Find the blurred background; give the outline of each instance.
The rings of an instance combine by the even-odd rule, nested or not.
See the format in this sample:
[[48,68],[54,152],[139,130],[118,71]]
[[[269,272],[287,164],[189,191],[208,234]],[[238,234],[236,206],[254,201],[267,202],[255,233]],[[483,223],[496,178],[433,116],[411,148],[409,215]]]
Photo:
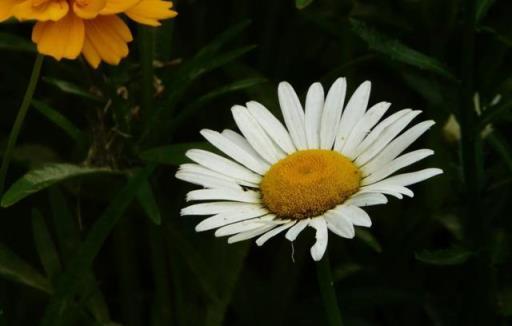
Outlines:
[[[94,71],[81,60],[57,62],[50,58],[45,59],[42,76],[16,148],[0,210],[0,326],[23,325],[323,325],[327,322],[309,249],[314,240],[314,231],[305,232],[292,246],[284,237],[277,237],[260,248],[249,242],[230,245],[210,233],[194,233],[198,218],[178,216],[187,191],[195,188],[173,178],[178,164],[185,162],[184,151],[194,147],[208,147],[197,131],[203,128],[219,130],[236,127],[230,115],[230,106],[257,99],[278,115],[277,82],[290,81],[303,99],[308,86],[318,80],[327,88],[339,76],[347,77],[350,93],[364,80],[372,80],[371,104],[386,100],[393,103],[390,112],[408,107],[424,110],[420,119],[433,119],[438,123],[412,147],[435,149],[436,155],[413,168],[440,167],[445,174],[413,187],[416,197],[369,209],[374,225],[370,230],[359,230],[354,241],[330,236],[328,247],[339,305],[346,325],[512,325],[512,222],[508,207],[512,196],[511,90],[512,2],[504,0],[340,0],[179,0],[174,3],[180,16],[156,29],[132,26],[135,36],[129,58],[116,67],[104,65]],[[0,152],[1,156],[27,84],[36,54],[30,40],[31,24],[11,21],[0,25]]]

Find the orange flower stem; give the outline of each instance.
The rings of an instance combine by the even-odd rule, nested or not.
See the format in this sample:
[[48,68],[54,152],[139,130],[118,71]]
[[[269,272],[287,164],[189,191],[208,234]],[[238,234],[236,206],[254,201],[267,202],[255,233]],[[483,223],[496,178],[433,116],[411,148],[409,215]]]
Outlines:
[[2,164],[0,170],[0,197],[3,193],[7,172],[17,140],[19,134],[33,97],[36,88],[38,83],[42,65],[45,57],[41,54],[38,54],[34,63],[32,72],[29,83],[15,121],[9,136],[7,146],[3,156]]

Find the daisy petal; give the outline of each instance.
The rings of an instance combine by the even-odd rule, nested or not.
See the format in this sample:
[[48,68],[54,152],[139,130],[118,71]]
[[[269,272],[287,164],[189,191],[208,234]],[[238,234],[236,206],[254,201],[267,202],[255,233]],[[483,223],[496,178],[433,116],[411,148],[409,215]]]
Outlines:
[[186,199],[188,201],[211,200],[216,200],[233,201],[249,203],[261,203],[260,193],[256,191],[248,190],[239,190],[219,188],[214,189],[201,189],[192,191],[187,194]]
[[412,111],[404,116],[388,127],[383,130],[379,137],[374,143],[369,146],[367,150],[362,153],[355,161],[358,166],[362,166],[368,162],[382,151],[389,143],[392,140],[419,114],[422,112],[420,111]]
[[[231,186],[228,188],[237,189],[241,189],[240,185],[246,185],[244,186],[254,187],[254,184],[243,181],[230,176],[225,175],[209,169],[197,164],[189,163],[185,163],[180,166],[178,172],[182,172],[196,174],[200,178],[204,176],[211,177],[219,180],[223,180],[229,182]],[[237,186],[233,186],[234,183]],[[206,187],[209,188],[211,187]]]
[[324,218],[315,218],[310,221],[309,225],[314,228],[316,232],[315,236],[316,240],[315,244],[311,247],[310,252],[313,260],[317,261],[321,260],[326,250],[328,241],[328,237],[327,224]]
[[338,131],[333,149],[340,151],[343,147],[355,125],[358,123],[365,113],[368,105],[371,88],[371,82],[365,81],[359,86],[350,99],[346,106],[337,129]]
[[236,161],[245,166],[251,170],[261,175],[265,174],[265,173],[271,166],[267,163],[260,159],[255,159],[255,157],[249,152],[230,139],[217,132],[211,130],[203,129],[200,133],[213,145]]
[[295,240],[298,236],[308,225],[310,221],[310,219],[303,219],[298,222],[288,230],[285,236],[285,238],[289,240],[290,241],[295,241]]
[[405,109],[396,112],[382,121],[373,129],[371,131],[364,139],[357,148],[354,153],[353,157],[357,157],[363,152],[378,139],[383,131],[389,126],[401,118],[408,113],[412,111],[411,109]]
[[257,120],[259,124],[279,147],[284,151],[289,154],[290,154],[296,151],[295,147],[292,141],[288,132],[278,119],[266,108],[258,102],[251,101],[247,103],[247,108],[253,117]]
[[382,117],[389,108],[392,103],[384,102],[380,102],[369,109],[353,129],[343,147],[341,151],[346,157],[353,158],[356,150],[363,140],[368,134],[375,125]]
[[293,88],[288,82],[280,82],[278,89],[278,93],[279,101],[285,122],[295,146],[299,150],[307,149],[307,141],[305,131],[305,118],[303,109],[298,97]]
[[238,184],[231,180],[228,180],[209,175],[192,172],[189,172],[181,170],[176,173],[175,177],[180,180],[202,186],[206,188],[224,188],[228,189],[241,190],[241,188]]
[[[361,185],[368,185],[382,180],[399,170],[414,163],[434,154],[434,151],[427,149],[421,149],[403,155],[386,164],[384,167],[376,171],[363,179]],[[365,167],[362,167],[363,172],[367,172],[366,171]]]
[[226,225],[245,220],[247,220],[262,216],[269,213],[267,210],[261,207],[255,207],[242,211],[231,211],[220,213],[211,217],[205,219],[196,225],[195,231],[200,232],[215,229]]
[[227,202],[213,202],[209,203],[203,203],[191,205],[182,209],[180,213],[182,216],[189,215],[209,215],[228,212],[253,210],[253,209],[262,207],[259,205],[251,204],[247,203]]
[[326,99],[321,118],[320,139],[320,148],[330,150],[333,146],[340,121],[342,114],[346,93],[347,84],[345,78],[338,78],[333,84],[329,90]]
[[228,129],[224,129],[221,134],[233,142],[238,146],[244,150],[249,154],[253,156],[253,159],[258,160],[264,160],[261,157],[254,149],[244,137],[238,133],[232,130]]
[[339,214],[344,216],[354,224],[352,225],[366,227],[371,227],[372,223],[370,218],[368,214],[364,210],[359,207],[350,205],[340,205],[338,210]]
[[379,193],[357,193],[357,194],[348,199],[344,204],[347,205],[357,206],[361,207],[385,204],[389,201],[387,199],[383,194]]
[[259,154],[262,157],[268,162],[272,164],[284,157],[284,153],[279,150],[274,144],[257,121],[248,111],[245,107],[239,106],[237,105],[232,108],[232,113],[237,126],[250,144]]
[[188,150],[185,155],[193,161],[211,170],[215,171],[224,175],[233,177],[233,178],[245,181],[253,185],[258,185],[261,181],[261,176],[236,163],[221,156],[208,151],[197,149]]
[[334,209],[325,213],[325,219],[327,223],[328,229],[337,235],[341,237],[350,239],[354,238],[355,234],[354,225],[345,215],[341,214],[339,209]]
[[320,145],[320,138],[321,122],[322,114],[324,106],[324,91],[322,85],[319,83],[313,83],[309,89],[306,97],[305,114],[305,126],[306,136],[308,144],[308,149],[318,149]]
[[274,228],[276,226],[274,225],[266,225],[256,229],[241,233],[240,233],[229,238],[228,239],[228,243],[230,244],[238,242],[243,241],[259,236],[264,233]]
[[431,120],[429,121],[425,121],[417,124],[399,136],[383,149],[381,153],[371,160],[363,167],[363,171],[368,174],[372,173],[380,167],[385,166],[394,159],[408,147],[432,126],[436,123]]
[[393,176],[380,182],[381,183],[393,185],[407,186],[423,181],[432,177],[443,173],[443,170],[436,168],[429,168],[411,173],[407,173]]
[[215,235],[217,237],[228,236],[240,233],[247,232],[252,230],[259,229],[263,226],[276,225],[276,223],[271,221],[275,217],[272,215],[268,215],[260,218],[252,219],[239,222],[228,225],[220,228],[216,230]]
[[297,221],[292,221],[275,228],[264,234],[256,240],[256,245],[261,246],[267,241],[271,238],[285,230],[293,226],[296,222]]
[[404,194],[409,197],[413,197],[414,193],[409,189],[403,186],[394,184],[390,184],[383,182],[385,181],[381,181],[367,186],[363,186],[360,190],[360,193],[381,193],[390,195],[395,197],[402,200]]

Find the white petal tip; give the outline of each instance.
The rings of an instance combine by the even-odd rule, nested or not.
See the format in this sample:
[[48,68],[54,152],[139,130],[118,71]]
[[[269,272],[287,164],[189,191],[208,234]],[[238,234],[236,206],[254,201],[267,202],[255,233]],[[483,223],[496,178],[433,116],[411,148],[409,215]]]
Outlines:
[[314,261],[320,261],[322,258],[324,253],[320,253],[316,248],[312,247],[310,251],[312,257]]

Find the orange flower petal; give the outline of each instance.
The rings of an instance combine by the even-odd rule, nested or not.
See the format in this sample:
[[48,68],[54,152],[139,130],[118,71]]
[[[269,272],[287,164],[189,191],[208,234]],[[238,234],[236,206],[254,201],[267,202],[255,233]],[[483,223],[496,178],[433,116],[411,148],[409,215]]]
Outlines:
[[85,41],[83,49],[83,55],[90,65],[97,68],[102,60],[113,65],[117,65],[124,58],[128,55],[129,51],[127,43],[133,40],[132,34],[126,24],[120,18],[115,15],[99,16],[91,20],[85,20]]
[[142,0],[107,0],[106,4],[102,11],[99,13],[102,15],[110,15],[124,12],[130,8],[134,6]]
[[0,0],[0,22],[4,21],[10,18],[13,14],[13,10],[16,5],[20,4],[23,0]]
[[73,4],[73,9],[76,15],[82,18],[86,19],[90,19],[94,18],[99,14],[101,10],[105,8],[107,0],[76,0]]
[[39,2],[35,2],[31,0],[28,0],[23,2],[14,8],[13,13],[15,17],[21,20],[57,21],[63,18],[69,11],[69,6],[67,0],[55,0]]
[[137,22],[143,24],[153,26],[157,26],[161,25],[159,21],[160,20],[172,18],[177,16],[177,12],[170,9],[173,7],[173,3],[169,1],[155,0],[142,0],[135,6],[131,8],[125,12],[128,17]]
[[75,15],[70,13],[57,22],[50,21],[44,22],[37,22],[33,30],[32,39],[37,45],[38,52],[53,57],[59,61],[63,58],[72,59],[76,59],[79,55],[83,47],[85,34],[83,21]]

